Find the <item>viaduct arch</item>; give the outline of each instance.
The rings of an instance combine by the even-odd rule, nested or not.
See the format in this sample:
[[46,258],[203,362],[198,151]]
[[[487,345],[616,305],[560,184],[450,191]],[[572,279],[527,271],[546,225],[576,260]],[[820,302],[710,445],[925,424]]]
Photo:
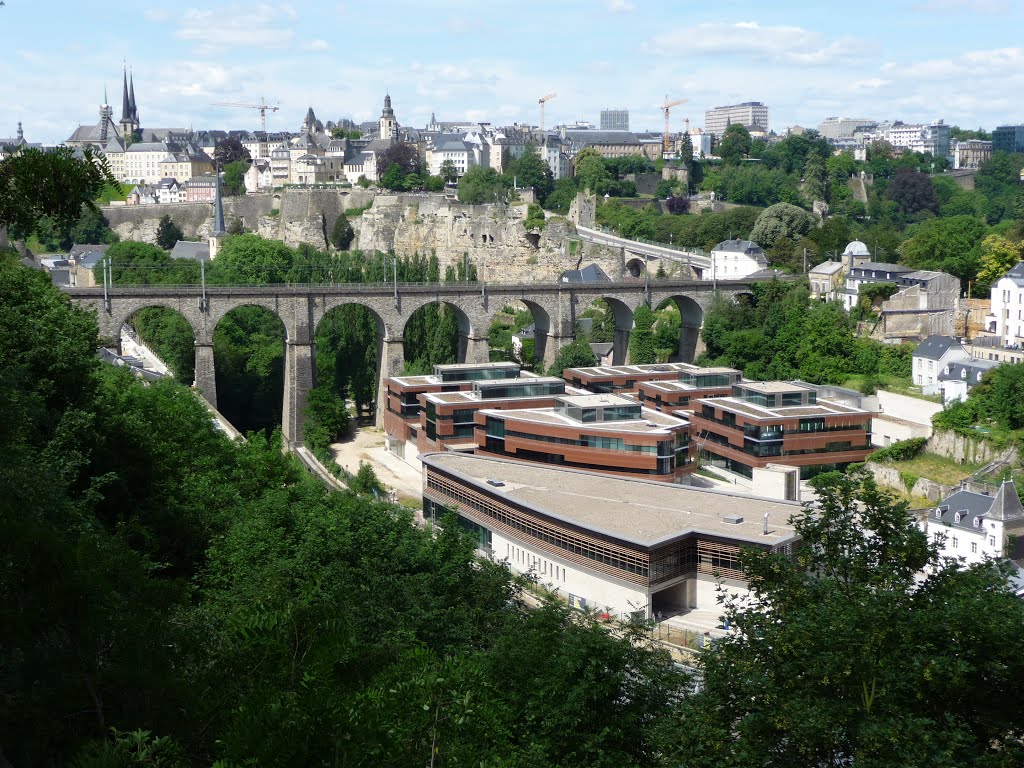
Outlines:
[[543,333],[543,361],[551,365],[560,349],[574,339],[577,316],[599,297],[605,300],[616,314],[615,362],[626,362],[633,312],[643,302],[655,308],[670,298],[677,303],[685,322],[680,348],[681,359],[692,360],[698,350],[697,332],[715,294],[729,298],[750,293],[750,284],[774,278],[749,278],[737,281],[718,281],[716,289],[709,280],[661,280],[654,282],[578,284],[562,283],[500,284],[409,284],[396,286],[379,284],[333,285],[205,286],[128,286],[65,289],[72,302],[95,311],[101,337],[118,338],[122,327],[139,309],[162,306],[176,311],[192,326],[195,342],[195,388],[215,407],[217,401],[212,334],[220,319],[237,307],[252,305],[267,308],[281,320],[285,330],[285,376],[282,432],[289,442],[301,443],[307,392],[316,385],[315,330],[328,311],[349,303],[365,306],[378,320],[379,338],[378,404],[383,402],[384,381],[404,370],[404,326],[414,311],[435,301],[454,305],[460,318],[460,343],[466,362],[479,363],[488,361],[487,329],[494,310],[514,300],[524,303],[534,315],[539,337]]

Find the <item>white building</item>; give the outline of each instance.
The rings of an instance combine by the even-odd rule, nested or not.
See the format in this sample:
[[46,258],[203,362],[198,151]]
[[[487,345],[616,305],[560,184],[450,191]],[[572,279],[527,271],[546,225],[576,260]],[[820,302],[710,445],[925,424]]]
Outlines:
[[729,124],[740,124],[746,126],[756,125],[767,131],[769,127],[768,107],[761,102],[745,102],[737,105],[722,106],[706,111],[704,130],[721,138]]
[[987,322],[990,331],[1000,338],[1004,346],[1009,347],[1020,346],[1024,341],[1024,262],[1020,262],[991,287],[990,296],[991,309]]
[[173,178],[162,178],[157,186],[157,190],[158,200],[160,204],[168,204],[172,203],[185,202],[185,195],[177,180]]
[[1024,555],[1024,511],[1012,480],[1006,480],[996,489],[991,486],[973,483],[953,493],[928,513],[921,525],[929,538],[939,543],[943,555],[963,559],[968,565],[982,562],[987,557],[997,559],[1016,559]]
[[891,124],[884,132],[882,138],[890,143],[895,149],[908,149],[917,153],[929,153],[936,157],[948,157],[950,152],[951,128],[940,119],[931,124],[906,124],[899,122]]
[[703,279],[707,280],[716,279],[720,280],[741,279],[768,267],[768,263],[762,248],[752,241],[735,239],[724,241],[716,245],[711,252],[711,270],[705,271]]
[[959,400],[965,400],[972,389],[981,382],[984,374],[1001,363],[997,361],[973,359],[967,361],[954,361],[946,364],[938,377],[938,386],[944,403],[949,403]]
[[272,189],[274,185],[273,173],[270,161],[266,159],[256,159],[251,164],[244,177],[244,181],[247,193],[255,193],[264,190]]
[[472,532],[480,552],[517,573],[530,574],[574,608],[591,609],[617,617],[636,615],[649,618],[698,611],[711,621],[721,613],[718,585],[731,594],[747,595],[749,587],[739,559],[741,547],[788,553],[798,540],[789,518],[801,508],[800,504],[649,480],[620,477],[538,464],[445,451],[422,454],[424,517],[438,521],[447,509],[456,509],[461,527]]
[[935,394],[939,392],[939,376],[951,362],[971,362],[971,356],[963,346],[954,338],[946,336],[932,335],[919,344],[912,354],[912,383],[922,388],[923,394]]
[[828,117],[818,125],[818,131],[823,137],[830,140],[852,138],[857,130],[867,128],[872,129],[877,125],[877,121],[866,118]]

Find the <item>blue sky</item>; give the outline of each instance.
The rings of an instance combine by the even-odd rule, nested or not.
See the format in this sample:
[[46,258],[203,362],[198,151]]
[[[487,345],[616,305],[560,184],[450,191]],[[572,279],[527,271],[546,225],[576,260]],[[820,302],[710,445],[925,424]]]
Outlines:
[[95,123],[105,85],[118,118],[122,61],[133,68],[140,119],[144,127],[259,128],[256,111],[210,106],[219,101],[280,103],[280,112],[268,114],[268,129],[297,130],[310,104],[320,119],[376,119],[386,90],[391,93],[399,123],[422,127],[433,111],[442,119],[538,122],[537,98],[554,90],[559,95],[548,103],[546,123],[597,119],[602,107],[628,107],[633,129],[661,129],[659,105],[665,95],[691,100],[671,113],[674,131],[686,117],[701,126],[705,108],[755,99],[768,103],[773,130],[796,124],[812,127],[829,115],[919,121],[940,118],[969,128],[1024,121],[1024,0],[863,0],[859,3],[726,0],[526,0],[473,3],[438,0],[369,2],[179,3],[174,11],[155,4],[9,0],[0,12],[0,135],[12,135],[21,119],[28,141],[61,142],[80,124]]

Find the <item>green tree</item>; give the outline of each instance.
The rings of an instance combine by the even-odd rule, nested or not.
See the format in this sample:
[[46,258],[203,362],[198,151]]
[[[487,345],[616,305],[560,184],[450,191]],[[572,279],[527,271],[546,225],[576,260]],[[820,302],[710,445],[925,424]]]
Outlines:
[[575,160],[575,176],[578,188],[599,195],[604,194],[606,184],[611,180],[611,176],[603,160],[596,150],[588,147],[579,152]]
[[990,234],[985,237],[981,244],[980,267],[978,274],[978,285],[973,293],[978,294],[986,292],[989,287],[1000,279],[1024,257],[1024,242],[1015,242],[998,234]]
[[207,271],[207,281],[221,284],[242,284],[259,285],[283,283],[296,260],[296,252],[279,241],[267,240],[255,234],[226,237],[216,260]]
[[447,159],[442,162],[440,168],[440,175],[447,184],[454,184],[458,179],[458,171],[453,160]]
[[731,633],[702,654],[703,688],[685,704],[680,752],[688,766],[829,765],[885,766],[942,764],[1010,766],[1024,758],[1020,737],[1024,706],[1008,692],[1016,689],[1024,664],[1015,650],[1024,639],[1024,605],[1011,594],[1005,573],[989,562],[968,568],[940,556],[903,503],[880,490],[864,472],[845,476],[833,472],[814,480],[818,503],[792,519],[802,546],[792,555],[759,550],[741,556],[753,592],[748,600],[725,597],[724,611]]
[[383,188],[391,190],[401,190],[405,189],[406,174],[403,173],[401,166],[397,163],[391,163],[380,178],[380,184]]
[[223,193],[228,196],[235,196],[244,195],[246,191],[244,177],[249,168],[248,162],[244,161],[237,161],[229,163],[223,167]]
[[751,152],[751,137],[746,127],[739,123],[729,125],[725,130],[718,147],[718,155],[728,164],[736,164],[740,162]]
[[549,210],[564,215],[568,213],[570,206],[575,198],[577,191],[576,180],[573,178],[564,178],[556,181],[553,191],[548,196],[545,202],[545,207]]
[[634,312],[634,326],[630,336],[629,347],[631,364],[650,364],[656,362],[656,357],[653,328],[656,317],[654,313],[647,304],[641,304]]
[[781,237],[795,242],[798,238],[809,233],[815,226],[818,220],[814,215],[796,206],[786,203],[777,203],[764,210],[758,217],[749,235],[751,240],[761,244],[773,245]]
[[927,220],[908,229],[909,238],[900,245],[898,250],[901,263],[920,269],[928,269],[944,271],[956,276],[966,285],[967,281],[975,279],[980,264],[981,244],[985,234],[985,225],[977,219],[967,215],[947,218]]
[[175,224],[169,214],[165,214],[160,218],[156,232],[156,242],[159,247],[167,251],[172,250],[177,242],[184,239],[184,234],[180,227]]
[[511,186],[511,181],[500,175],[494,168],[479,166],[473,166],[459,179],[458,192],[458,198],[460,202],[474,204],[493,203],[496,199],[505,200],[508,191]]
[[83,207],[81,215],[75,225],[71,228],[70,235],[72,241],[77,244],[100,244],[117,242],[118,236],[110,227],[105,217],[101,211]]
[[559,350],[547,375],[560,377],[564,369],[592,366],[596,364],[596,358],[587,341],[579,337]]
[[378,155],[376,168],[378,178],[382,178],[392,165],[397,165],[402,178],[411,174],[419,174],[421,170],[420,157],[415,145],[402,142],[398,142],[393,144]]
[[354,231],[346,215],[342,211],[337,218],[332,229],[331,238],[331,243],[338,249],[344,251],[348,250],[355,236]]
[[61,147],[46,152],[33,148],[21,148],[0,163],[0,228],[7,227],[13,237],[25,237],[33,232],[41,218],[48,217],[58,229],[66,231],[80,218],[83,206],[92,211],[97,211],[94,201],[105,186],[117,184],[104,157],[94,155],[90,149],[84,149],[82,159],[77,159],[72,148]]
[[524,154],[510,162],[508,168],[503,172],[506,177],[512,176],[516,185],[520,188],[530,187],[534,189],[538,202],[543,206],[548,196],[554,190],[554,180],[552,172],[548,165],[541,157],[535,144],[530,143],[526,147]]

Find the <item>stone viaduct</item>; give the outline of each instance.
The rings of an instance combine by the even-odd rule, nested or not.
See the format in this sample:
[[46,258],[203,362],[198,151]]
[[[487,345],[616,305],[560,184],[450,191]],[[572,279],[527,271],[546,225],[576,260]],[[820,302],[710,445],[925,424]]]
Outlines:
[[[754,278],[740,281],[719,281],[716,289],[709,281],[664,281],[585,284],[555,283],[507,284],[392,284],[229,286],[141,286],[102,288],[73,288],[66,291],[76,304],[95,310],[101,336],[119,340],[122,326],[144,307],[163,307],[179,312],[192,327],[195,341],[195,386],[214,407],[217,401],[213,346],[214,329],[227,312],[245,305],[265,307],[282,321],[285,337],[283,433],[290,442],[301,442],[307,391],[315,386],[315,336],[318,323],[331,309],[348,304],[361,304],[375,316],[378,328],[378,404],[383,403],[384,380],[402,372],[404,363],[403,333],[412,312],[432,302],[442,302],[454,308],[460,327],[460,362],[487,362],[489,354],[487,332],[493,315],[512,302],[523,302],[532,312],[536,326],[535,347],[537,356],[550,365],[560,348],[573,340],[577,316],[597,298],[605,299],[614,314],[616,328],[613,357],[615,364],[626,362],[634,311],[642,302],[656,308],[669,299],[678,305],[683,323],[679,352],[680,360],[692,360],[697,353],[702,319],[716,293],[729,299],[748,292]],[[378,423],[383,414],[378,406]]]

